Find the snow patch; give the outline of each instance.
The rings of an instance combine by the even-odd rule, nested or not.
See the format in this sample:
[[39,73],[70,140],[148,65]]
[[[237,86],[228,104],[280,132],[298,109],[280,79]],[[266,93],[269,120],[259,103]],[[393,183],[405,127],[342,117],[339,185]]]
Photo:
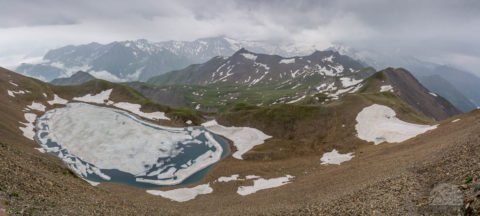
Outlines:
[[393,92],[393,87],[390,85],[384,85],[380,87],[380,92],[385,92],[390,91],[388,92]]
[[220,177],[218,178],[218,182],[227,182],[234,181],[238,180],[239,176],[238,174],[233,174],[235,175],[232,175],[228,177]]
[[260,178],[260,176],[254,175],[247,175],[246,178],[248,180],[252,179],[256,179]]
[[322,158],[320,160],[322,165],[334,164],[339,165],[344,162],[351,160],[354,156],[353,157],[353,153],[341,154],[335,149],[334,148],[331,152],[327,152],[323,154]]
[[202,124],[207,130],[225,137],[233,142],[237,150],[232,156],[237,159],[242,159],[242,155],[247,152],[255,146],[258,145],[263,144],[265,140],[271,138],[271,136],[267,135],[261,131],[257,129],[248,127],[226,127],[218,124],[215,120],[211,120]]
[[366,107],[360,112],[358,114],[356,118],[357,123],[355,127],[360,139],[370,142],[374,142],[374,144],[379,144],[383,142],[394,143],[402,142],[425,132],[435,129],[438,125],[432,125],[434,126],[415,124],[405,122],[397,118],[394,110],[386,106],[375,104],[368,107]]
[[349,87],[354,85],[358,85],[357,84],[362,82],[363,80],[359,79],[361,80],[355,80],[354,78],[346,77],[341,77],[340,80],[341,81],[343,86],[345,87]]
[[257,192],[258,191],[273,188],[282,186],[289,183],[294,177],[290,175],[287,175],[283,177],[269,179],[265,179],[261,178],[254,180],[254,185],[252,186],[241,186],[237,189],[237,193],[243,196],[249,195]]
[[22,122],[19,122],[25,126],[23,127],[19,127],[19,128],[22,132],[25,137],[31,140],[34,140],[35,133],[34,128],[35,128],[33,123],[34,123],[37,117],[37,115],[33,113],[25,113],[24,116],[27,121],[26,123]]
[[257,58],[257,56],[253,54],[249,53],[241,53],[241,54],[244,58],[249,59],[253,61],[255,61]]
[[10,84],[16,87],[18,87],[18,84],[14,83],[13,81],[9,81]]
[[283,64],[291,64],[295,63],[295,58],[291,58],[289,59],[283,59],[278,63]]
[[451,122],[454,123],[460,121],[462,119],[456,119]]
[[96,186],[97,186],[101,183],[97,182],[88,180],[85,180],[86,182],[95,187]]
[[[124,82],[128,81],[127,79],[123,79],[105,70],[101,70],[103,71],[89,71],[88,73],[96,78],[105,80],[113,82]],[[135,76],[135,74],[133,74],[129,76]],[[138,73],[138,71],[134,72],[137,73]]]
[[438,95],[432,92],[429,92],[429,94],[435,97],[438,97]]
[[328,62],[333,63],[334,56],[332,55],[329,56],[322,59],[323,62]]
[[307,96],[304,95],[300,97],[291,101],[287,102],[287,104],[292,104],[302,100]]
[[27,106],[28,108],[39,111],[44,112],[46,108],[47,107],[43,105],[43,104],[35,102],[32,102],[32,104]]
[[131,112],[137,115],[148,119],[155,120],[171,120],[167,117],[166,117],[164,112],[158,112],[160,111],[149,113],[145,113],[140,110],[142,105],[125,102],[119,102],[112,105],[116,106],[115,107],[123,109]]
[[22,91],[24,90],[15,91],[7,90],[8,95],[12,97],[14,97],[18,94],[24,94],[30,91]]
[[185,202],[196,198],[198,195],[209,194],[213,192],[213,190],[210,186],[210,184],[204,184],[191,188],[183,188],[175,189],[167,191],[153,190],[147,190],[147,193],[154,195],[159,196],[178,202]]
[[45,149],[44,149],[40,147],[41,148],[34,148],[37,150],[41,153],[46,153]]
[[110,95],[112,91],[112,89],[107,89],[109,90],[105,90],[95,95],[89,94],[86,95],[81,97],[74,97],[73,100],[85,102],[102,104],[109,100]]
[[68,100],[66,100],[62,98],[55,94],[54,93],[54,98],[51,100],[46,102],[51,105],[58,104],[64,105],[68,103]]

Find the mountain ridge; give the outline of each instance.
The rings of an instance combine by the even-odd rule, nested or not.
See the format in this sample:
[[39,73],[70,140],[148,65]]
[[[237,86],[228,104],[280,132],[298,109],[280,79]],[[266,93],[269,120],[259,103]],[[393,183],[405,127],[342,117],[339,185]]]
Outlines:
[[67,78],[57,78],[51,81],[50,83],[56,85],[68,85],[66,86],[73,85],[79,85],[92,80],[96,79],[95,77],[86,72],[80,71],[79,71]]

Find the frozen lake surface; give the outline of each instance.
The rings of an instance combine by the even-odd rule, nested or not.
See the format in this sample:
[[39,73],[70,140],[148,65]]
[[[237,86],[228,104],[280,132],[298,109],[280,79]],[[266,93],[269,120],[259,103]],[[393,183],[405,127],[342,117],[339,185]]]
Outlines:
[[174,128],[161,126],[144,121],[125,111],[82,103],[68,103],[66,107],[50,110],[38,119],[36,127],[37,131],[35,138],[45,151],[59,157],[76,173],[93,184],[108,181],[128,184],[143,187],[148,187],[162,185],[173,185],[196,182],[204,176],[209,166],[217,162],[227,155],[229,150],[228,143],[222,138],[209,132],[203,127]]

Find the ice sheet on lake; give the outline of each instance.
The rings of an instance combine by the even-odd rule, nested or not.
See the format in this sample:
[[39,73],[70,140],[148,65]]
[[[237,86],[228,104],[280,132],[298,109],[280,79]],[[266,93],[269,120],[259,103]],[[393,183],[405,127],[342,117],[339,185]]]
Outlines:
[[356,119],[357,123],[355,127],[359,138],[363,140],[377,144],[384,142],[395,143],[404,141],[431,130],[435,129],[437,125],[429,126],[431,125],[424,125],[408,123],[397,118],[394,110],[386,106],[376,104],[366,107],[357,115]]
[[[136,181],[160,185],[172,185],[180,183],[188,177],[220,160],[223,150],[221,146],[209,132],[202,128],[175,128],[165,127],[145,122],[124,111],[82,103],[69,103],[66,107],[50,110],[38,120],[37,127],[38,139],[41,145],[46,151],[55,153],[65,161],[76,172],[84,178],[93,173],[109,181],[110,177],[101,173],[103,169],[114,169],[131,174],[136,177]],[[186,145],[193,146],[202,145],[207,150],[194,158],[189,159],[188,164],[179,164],[172,170],[173,165],[171,160],[184,152]],[[57,143],[60,147],[51,147],[47,145],[48,141]],[[204,142],[197,139],[204,137]]]
[[242,155],[247,152],[255,146],[258,145],[263,144],[265,140],[271,138],[271,136],[267,135],[261,131],[257,129],[248,127],[227,127],[220,125],[214,120],[203,123],[202,125],[210,131],[217,134],[221,135],[232,141],[237,149],[237,150],[232,156],[238,159],[242,159]]
[[147,193],[154,195],[159,196],[175,201],[179,202],[183,202],[188,201],[194,199],[199,195],[212,193],[213,191],[209,184],[201,184],[203,185],[199,185],[192,188],[182,188],[165,191],[157,190],[147,190]]

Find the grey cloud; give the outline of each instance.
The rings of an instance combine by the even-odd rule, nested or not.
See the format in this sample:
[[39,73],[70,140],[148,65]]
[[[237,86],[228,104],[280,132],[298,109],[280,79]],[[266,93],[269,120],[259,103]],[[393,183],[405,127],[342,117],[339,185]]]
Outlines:
[[[337,1],[323,0],[272,0],[268,1],[254,0],[210,0],[206,1],[190,0],[171,1],[145,0],[141,1],[95,0],[74,1],[56,0],[18,0],[14,1],[0,0],[0,35],[0,47],[10,51],[15,43],[26,49],[30,46],[41,46],[29,37],[17,38],[18,34],[34,34],[47,45],[54,47],[70,43],[86,43],[92,40],[102,42],[131,39],[143,37],[153,41],[168,40],[191,40],[202,37],[225,35],[239,39],[264,40],[274,43],[314,43],[328,45],[334,43],[342,43],[358,49],[373,49],[388,53],[393,52],[448,62],[447,56],[451,54],[480,57],[480,37],[480,1],[474,0],[420,0],[387,1],[383,0],[341,0]],[[2,46],[9,44],[8,49]],[[16,29],[22,26],[26,29]]]

